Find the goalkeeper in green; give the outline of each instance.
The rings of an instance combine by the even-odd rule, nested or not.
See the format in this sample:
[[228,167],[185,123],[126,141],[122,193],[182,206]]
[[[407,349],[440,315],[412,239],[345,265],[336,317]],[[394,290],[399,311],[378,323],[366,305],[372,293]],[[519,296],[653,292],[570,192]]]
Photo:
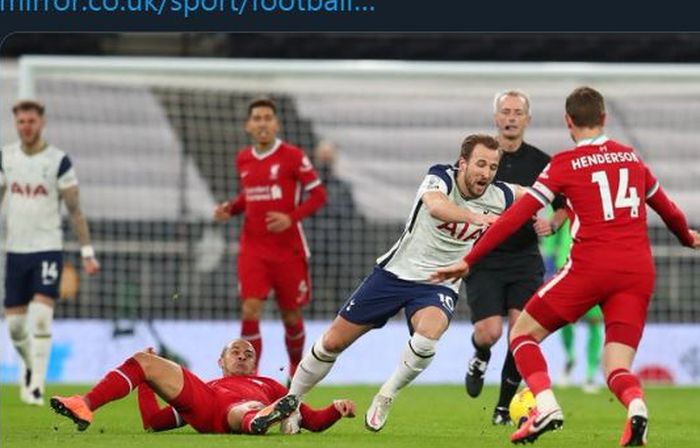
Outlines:
[[[600,368],[603,343],[603,318],[600,306],[596,305],[587,312],[582,318],[588,326],[587,359],[586,377],[583,387],[584,392],[595,393],[599,390],[595,382],[595,377]],[[542,239],[541,249],[545,263],[547,277],[551,277],[556,272],[563,267],[569,256],[572,240],[568,218],[555,233]],[[575,330],[574,325],[570,324],[561,328],[561,333],[566,359],[564,372],[560,380],[560,385],[565,387],[571,384],[571,375],[576,362],[575,349]]]

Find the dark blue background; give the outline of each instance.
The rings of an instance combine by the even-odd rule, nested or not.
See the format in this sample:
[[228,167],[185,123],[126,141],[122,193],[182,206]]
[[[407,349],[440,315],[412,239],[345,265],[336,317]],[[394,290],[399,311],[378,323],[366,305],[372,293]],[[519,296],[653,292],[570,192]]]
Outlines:
[[[230,14],[210,13],[187,19],[176,13],[160,16],[152,14],[41,14],[7,13],[0,14],[0,35],[4,36],[13,31],[227,31],[235,32],[260,31],[405,31],[411,32],[452,31],[534,32],[547,31],[567,32],[572,31],[695,31],[700,29],[700,23],[692,1],[681,7],[680,1],[647,3],[614,1],[579,2],[458,0],[409,1],[403,0],[374,0],[375,12],[323,14],[289,13],[248,15],[240,17]],[[354,0],[356,4],[362,4],[360,0]]]

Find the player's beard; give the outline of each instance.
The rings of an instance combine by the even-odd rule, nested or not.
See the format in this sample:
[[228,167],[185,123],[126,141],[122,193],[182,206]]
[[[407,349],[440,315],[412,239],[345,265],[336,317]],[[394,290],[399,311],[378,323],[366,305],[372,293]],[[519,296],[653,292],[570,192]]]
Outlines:
[[465,181],[465,186],[467,191],[470,198],[475,199],[481,197],[485,192],[489,183],[486,179],[486,183],[482,186],[477,183],[478,181],[484,179],[476,178],[473,179],[467,175]]

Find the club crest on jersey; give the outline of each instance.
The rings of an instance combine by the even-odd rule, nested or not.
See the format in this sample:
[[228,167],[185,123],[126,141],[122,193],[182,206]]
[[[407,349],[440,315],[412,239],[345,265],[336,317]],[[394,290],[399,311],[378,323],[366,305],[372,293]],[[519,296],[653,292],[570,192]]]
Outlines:
[[426,189],[429,190],[439,190],[440,185],[440,181],[437,177],[433,176],[431,176],[428,181],[428,183]]
[[270,168],[270,180],[277,180],[279,174],[280,164],[272,164]]
[[45,186],[41,184],[35,186],[28,184],[21,185],[16,182],[12,182],[10,189],[11,193],[29,197],[48,196],[48,192]]

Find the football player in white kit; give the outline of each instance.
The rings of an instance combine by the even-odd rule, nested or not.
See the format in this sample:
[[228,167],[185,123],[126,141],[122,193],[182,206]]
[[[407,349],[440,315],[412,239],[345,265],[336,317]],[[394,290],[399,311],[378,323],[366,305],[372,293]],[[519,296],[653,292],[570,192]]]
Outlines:
[[37,101],[25,100],[16,103],[12,109],[19,141],[0,149],[0,200],[7,208],[5,252],[6,256],[5,295],[4,303],[6,320],[13,345],[24,363],[24,369],[20,384],[20,398],[24,403],[43,406],[44,385],[51,347],[51,331],[55,301],[58,297],[62,263],[62,235],[60,209],[60,199],[66,204],[74,230],[80,242],[83,268],[87,274],[95,274],[100,268],[90,241],[89,229],[80,207],[78,181],[70,160],[63,151],[45,142],[42,138],[44,123],[44,106]]
[[[393,316],[404,308],[411,337],[401,355],[399,365],[374,398],[365,416],[365,426],[372,431],[380,431],[387,420],[390,407],[398,392],[416,378],[432,361],[438,340],[447,329],[458,297],[459,283],[430,284],[429,278],[435,267],[448,265],[466,255],[486,227],[511,204],[520,191],[518,186],[493,181],[501,156],[497,141],[491,136],[477,134],[466,137],[462,144],[459,160],[456,165],[436,165],[431,167],[419,189],[403,234],[389,252],[378,258],[373,271],[342,306],[335,320],[302,360],[291,382],[290,393],[302,397],[328,374],[339,354],[370,329],[381,327]],[[294,432],[297,425],[292,416],[283,426],[283,432]]]

